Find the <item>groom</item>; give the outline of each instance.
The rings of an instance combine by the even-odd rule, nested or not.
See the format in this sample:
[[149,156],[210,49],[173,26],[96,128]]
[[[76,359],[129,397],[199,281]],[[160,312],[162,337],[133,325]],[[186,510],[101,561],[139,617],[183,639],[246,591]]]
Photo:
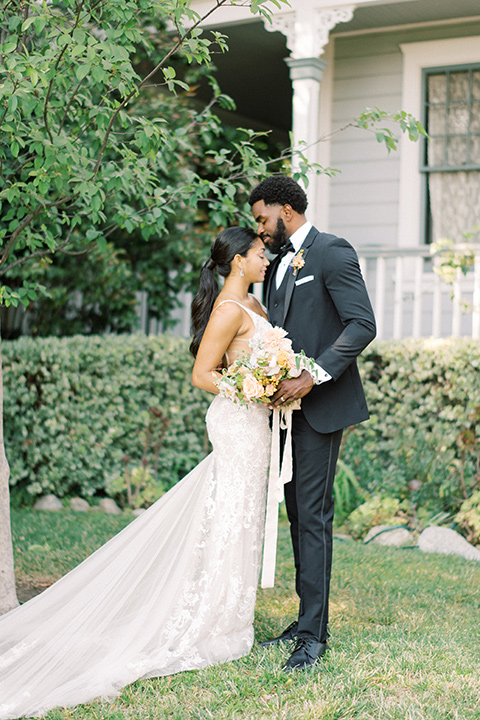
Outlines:
[[306,355],[315,359],[315,377],[304,370],[298,378],[282,381],[272,400],[272,408],[302,397],[301,409],[293,413],[292,441],[293,445],[293,479],[285,487],[286,506],[290,524],[296,571],[296,590],[300,600],[298,620],[294,622],[277,638],[267,641],[264,645],[296,640],[295,647],[283,669],[289,671],[310,666],[327,650],[328,604],[332,553],[333,483],[343,428],[368,419],[368,411],[355,359],[376,335],[375,319],[354,249],[345,239],[317,231],[306,218],[307,198],[302,188],[291,177],[277,175],[268,177],[251,192],[249,200],[260,236],[270,251],[277,256],[267,271],[266,300],[270,322],[286,329],[296,352],[303,350]]

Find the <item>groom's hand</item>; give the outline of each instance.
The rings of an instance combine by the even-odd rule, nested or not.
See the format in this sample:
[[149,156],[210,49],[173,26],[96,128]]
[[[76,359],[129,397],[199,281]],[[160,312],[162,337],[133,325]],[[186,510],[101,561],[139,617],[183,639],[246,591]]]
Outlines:
[[314,385],[312,377],[308,371],[303,370],[301,374],[296,378],[284,380],[279,384],[276,393],[272,396],[269,407],[275,409],[281,407],[301,398],[308,394]]

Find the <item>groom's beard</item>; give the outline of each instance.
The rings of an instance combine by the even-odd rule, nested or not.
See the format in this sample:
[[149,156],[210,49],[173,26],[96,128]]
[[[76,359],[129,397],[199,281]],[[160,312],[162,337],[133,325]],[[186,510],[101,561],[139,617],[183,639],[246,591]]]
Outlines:
[[283,221],[282,218],[278,218],[276,226],[272,236],[270,243],[266,243],[269,251],[274,255],[278,255],[282,248],[288,240],[287,230]]

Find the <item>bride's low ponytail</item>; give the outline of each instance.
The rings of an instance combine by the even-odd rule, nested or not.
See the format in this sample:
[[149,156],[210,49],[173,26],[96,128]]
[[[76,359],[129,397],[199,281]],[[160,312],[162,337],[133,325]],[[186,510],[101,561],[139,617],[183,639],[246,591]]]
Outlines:
[[191,328],[193,337],[190,346],[190,351],[195,358],[219,291],[215,273],[215,269],[222,277],[227,277],[231,271],[231,263],[235,255],[246,256],[258,237],[254,230],[250,228],[232,227],[221,231],[212,244],[210,257],[203,266],[201,271],[198,290],[191,307]]
[[200,274],[199,287],[191,306],[191,324],[193,337],[189,349],[193,356],[196,357],[199,345],[210,316],[215,300],[218,294],[218,285],[214,273],[217,264],[210,258],[203,266]]

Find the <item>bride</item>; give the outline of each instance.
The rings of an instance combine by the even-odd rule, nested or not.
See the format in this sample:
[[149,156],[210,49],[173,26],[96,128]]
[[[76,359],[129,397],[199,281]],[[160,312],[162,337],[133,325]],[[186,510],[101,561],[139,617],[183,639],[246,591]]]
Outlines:
[[[252,336],[269,326],[264,309],[248,291],[251,282],[262,282],[268,262],[262,242],[252,229],[233,227],[221,232],[212,245],[211,256],[202,270],[199,289],[192,306],[193,341],[190,348],[195,357],[193,384],[216,395],[207,413],[206,421],[213,452],[141,516],[46,591],[0,618],[0,720],[43,715],[53,707],[73,705],[118,696],[122,687],[138,679],[167,675],[232,660],[248,653],[253,645],[253,621],[262,545],[269,450],[269,409],[259,405],[240,407],[219,395],[214,380],[220,377],[217,367],[230,364],[240,352],[247,350]],[[226,279],[219,295],[214,273],[215,268]]]

